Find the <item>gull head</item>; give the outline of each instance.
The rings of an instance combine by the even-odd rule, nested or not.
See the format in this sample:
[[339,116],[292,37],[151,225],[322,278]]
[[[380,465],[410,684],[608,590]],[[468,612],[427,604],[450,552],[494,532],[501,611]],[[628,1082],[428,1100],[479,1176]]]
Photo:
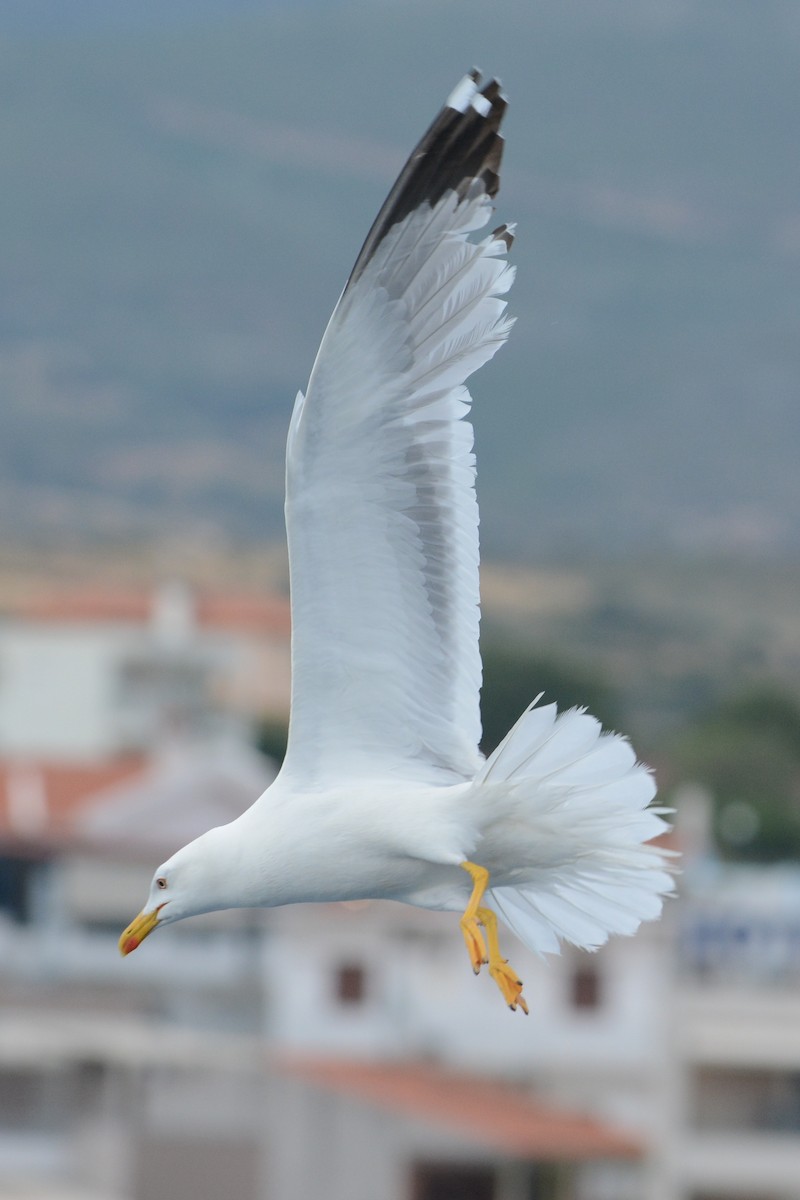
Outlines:
[[235,865],[229,861],[227,825],[209,831],[178,851],[154,871],[146,904],[122,934],[119,941],[120,954],[127,956],[156,928],[192,916],[238,905],[231,902],[231,893],[236,874]]

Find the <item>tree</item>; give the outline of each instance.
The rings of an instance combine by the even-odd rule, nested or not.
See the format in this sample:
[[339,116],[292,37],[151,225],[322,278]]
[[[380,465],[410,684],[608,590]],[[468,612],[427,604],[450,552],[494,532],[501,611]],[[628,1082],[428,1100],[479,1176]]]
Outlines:
[[620,724],[617,706],[611,689],[592,674],[551,658],[537,656],[510,644],[490,641],[483,646],[484,679],[481,697],[483,729],[482,749],[488,756],[538,694],[543,692],[543,702],[556,702],[560,710],[577,706],[585,707],[608,728],[617,728]]
[[256,730],[255,743],[258,750],[279,765],[283,762],[286,752],[288,737],[288,722],[272,718],[263,718]]
[[730,698],[680,737],[674,751],[674,760],[681,774],[703,784],[712,793],[714,804],[714,833],[721,853],[725,858],[769,863],[800,856],[800,706],[795,698],[775,687],[762,685]]

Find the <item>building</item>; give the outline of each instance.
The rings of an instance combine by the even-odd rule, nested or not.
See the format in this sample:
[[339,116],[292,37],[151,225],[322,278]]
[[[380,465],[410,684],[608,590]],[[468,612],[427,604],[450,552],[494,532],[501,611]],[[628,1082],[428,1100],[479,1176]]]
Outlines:
[[488,977],[473,978],[454,916],[387,904],[328,905],[209,915],[162,930],[124,962],[115,951],[119,932],[141,905],[154,867],[181,843],[242,811],[270,781],[275,770],[245,740],[255,716],[288,699],[288,628],[285,605],[193,596],[173,586],[152,595],[79,595],[17,609],[0,626],[0,1200],[161,1200],[235,1195],[241,1200],[500,1200],[800,1200],[800,872],[793,868],[744,870],[717,864],[697,802],[680,813],[685,841],[695,847],[664,920],[591,956],[568,951],[545,964],[515,946],[532,1016],[508,1013]]
[[223,593],[196,595],[178,583],[168,583],[150,592],[85,590],[18,601],[0,617],[0,753],[4,758],[32,756],[40,760],[92,761],[148,751],[175,733],[203,738],[231,728],[247,734],[257,718],[284,716],[289,707],[289,603],[280,597],[258,598]]
[[[90,1200],[143,1200],[236,1194],[239,1200],[310,1200],[324,1190],[327,1197],[449,1200],[605,1200],[610,1171],[616,1196],[636,1193],[617,1184],[640,1176],[643,1142],[627,1125],[550,1097],[519,1060],[520,1033],[537,1027],[508,1013],[488,980],[474,980],[454,920],[399,906],[296,908],[270,913],[218,913],[162,931],[126,961],[115,951],[119,931],[141,904],[154,864],[179,840],[242,809],[269,779],[271,771],[243,746],[173,749],[166,757],[99,766],[93,779],[87,769],[27,766],[27,788],[38,793],[41,817],[35,830],[21,831],[13,810],[21,803],[16,768],[0,772],[0,824],[5,866],[21,864],[20,883],[0,925],[0,1197],[24,1186],[29,1196],[68,1196],[69,1188]],[[463,1053],[477,1041],[487,1039],[482,1053]]]
[[659,1073],[662,1108],[658,1120],[662,1144],[654,1155],[653,1200],[797,1200],[800,1195],[800,869],[797,865],[770,868],[724,867],[708,862],[691,873],[679,914],[675,946],[676,976],[665,1018],[667,1023]]

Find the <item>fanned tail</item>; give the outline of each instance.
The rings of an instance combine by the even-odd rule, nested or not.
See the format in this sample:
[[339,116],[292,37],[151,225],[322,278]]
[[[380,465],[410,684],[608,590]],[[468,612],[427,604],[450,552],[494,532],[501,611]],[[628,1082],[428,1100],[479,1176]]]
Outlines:
[[663,898],[674,886],[668,867],[669,851],[645,844],[669,829],[661,814],[666,810],[650,807],[656,791],[652,774],[636,757],[625,737],[602,731],[599,722],[582,709],[573,709],[558,715],[555,704],[538,707],[535,701],[484,765],[475,782],[476,791],[487,788],[497,796],[508,816],[485,835],[488,858],[516,865],[512,871],[500,869],[494,874],[501,882],[487,893],[487,900],[503,921],[528,946],[538,953],[557,952],[562,939],[584,949],[595,950],[613,934],[633,934],[641,922],[659,917]]

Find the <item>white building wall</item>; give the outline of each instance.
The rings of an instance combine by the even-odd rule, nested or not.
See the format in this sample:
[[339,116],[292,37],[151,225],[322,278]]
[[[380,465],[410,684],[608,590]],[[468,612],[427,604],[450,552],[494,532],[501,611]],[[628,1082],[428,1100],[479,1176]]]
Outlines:
[[135,636],[135,631],[116,628],[28,625],[16,623],[0,627],[0,754],[77,760],[104,756],[117,748],[114,725],[116,705],[114,668],[126,643]]
[[9,621],[0,626],[0,756],[83,761],[154,748],[173,727],[177,731],[218,729],[232,723],[238,727],[254,715],[229,704],[227,681],[236,675],[239,658],[237,641],[223,634],[197,629],[180,642],[166,641],[160,626],[122,622],[72,623]]
[[[529,1083],[563,1105],[596,1114],[649,1136],[656,1104],[652,1075],[665,1034],[658,998],[663,983],[663,948],[656,928],[644,929],[638,938],[619,940],[592,957],[600,973],[601,1001],[597,1009],[577,1010],[570,1005],[570,973],[583,958],[571,954],[540,961],[506,933],[501,944],[524,980],[531,1016],[510,1012],[487,972],[473,976],[455,915],[419,911],[403,905],[374,903],[361,906],[295,906],[270,913],[264,963],[265,1027],[276,1043],[307,1052],[387,1058],[422,1058],[489,1075],[502,1075]],[[366,992],[361,1004],[342,1003],[335,994],[336,969],[346,964],[363,966]]]

